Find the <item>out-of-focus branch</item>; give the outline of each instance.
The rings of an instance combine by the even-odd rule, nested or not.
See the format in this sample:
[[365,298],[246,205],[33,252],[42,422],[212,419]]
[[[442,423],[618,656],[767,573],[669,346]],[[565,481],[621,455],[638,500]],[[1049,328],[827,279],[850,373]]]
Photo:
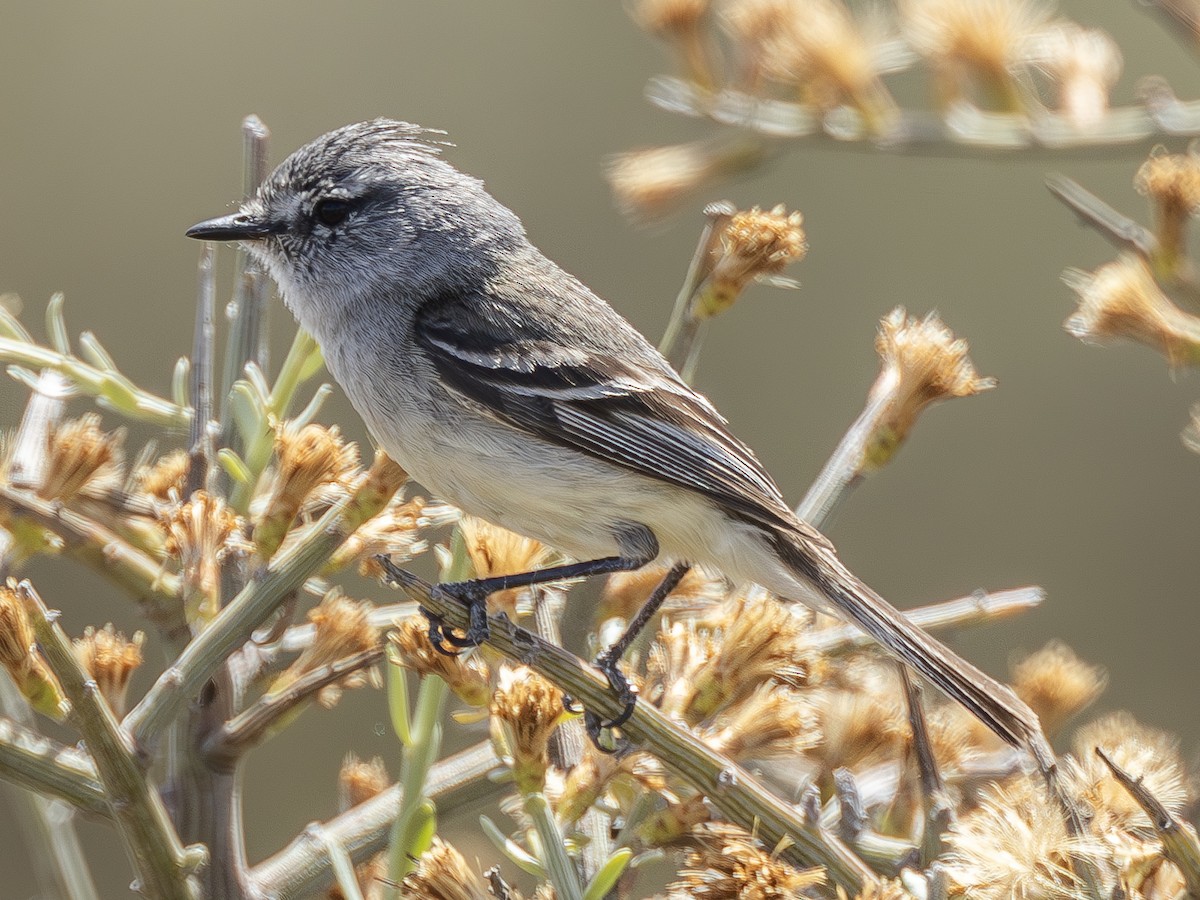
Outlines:
[[[249,883],[265,894],[284,900],[308,895],[328,885],[333,878],[326,842],[307,830],[293,840],[289,846],[252,869],[249,874]],[[457,807],[490,793],[493,787],[486,776],[502,765],[488,740],[435,763],[430,767],[424,790],[426,796],[444,808]],[[395,785],[320,826],[321,831],[342,846],[355,862],[360,862],[385,849],[393,822],[400,807],[400,786]]]
[[49,739],[7,717],[0,716],[0,777],[28,789],[64,800],[84,812],[110,819],[112,815],[104,790],[97,777],[95,766],[86,754]]

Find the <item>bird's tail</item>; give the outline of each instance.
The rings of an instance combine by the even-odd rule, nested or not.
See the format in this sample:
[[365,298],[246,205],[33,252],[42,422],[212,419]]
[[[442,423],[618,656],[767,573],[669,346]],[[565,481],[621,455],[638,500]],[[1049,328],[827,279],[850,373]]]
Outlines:
[[813,542],[805,532],[780,534],[775,544],[780,558],[801,582],[816,588],[826,601],[895,656],[968,710],[1005,742],[1031,752],[1043,772],[1053,771],[1055,758],[1035,713],[1010,689],[969,663],[917,626],[855,576],[841,563],[831,545],[824,541]]

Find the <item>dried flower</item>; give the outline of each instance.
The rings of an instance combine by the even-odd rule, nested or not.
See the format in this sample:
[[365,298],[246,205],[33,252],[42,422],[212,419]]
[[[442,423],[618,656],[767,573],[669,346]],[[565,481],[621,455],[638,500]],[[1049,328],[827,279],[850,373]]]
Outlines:
[[1138,780],[1172,813],[1180,815],[1194,799],[1194,793],[1180,756],[1177,739],[1163,731],[1142,725],[1126,712],[1116,712],[1077,729],[1073,741],[1076,763],[1068,773],[1081,797],[1092,808],[1094,815],[1092,826],[1097,833],[1109,830],[1149,829],[1151,824],[1136,801],[1113,777],[1110,771],[1094,752],[1098,747],[1120,768]]
[[164,537],[164,551],[178,563],[189,590],[185,602],[188,622],[196,627],[210,620],[220,609],[220,574],[223,564],[248,556],[252,548],[245,536],[245,523],[220,497],[198,490],[187,502],[166,508],[158,523]]
[[953,822],[945,838],[949,848],[946,864],[949,875],[968,896],[982,900],[1010,900],[1014,898],[1038,898],[1042,900],[1074,900],[1081,895],[1082,885],[1072,868],[1072,858],[1097,852],[1097,846],[1068,835],[1060,808],[1051,803],[1045,784],[1038,778],[1019,776],[1002,784],[994,785],[985,790],[977,807]]
[[143,492],[160,502],[177,501],[185,489],[187,476],[190,469],[190,457],[185,450],[176,450],[159,458],[152,464],[139,469],[136,474],[136,483]]
[[350,489],[358,473],[359,456],[357,446],[343,440],[337,427],[309,424],[299,428],[289,426],[279,429],[276,437],[277,469],[266,506],[254,529],[254,539],[261,555],[269,559],[281,545],[297,514],[318,490],[331,488],[342,494]]
[[74,641],[75,654],[82,666],[96,683],[101,694],[118,718],[125,713],[126,695],[133,672],[140,666],[143,660],[142,647],[146,638],[142,631],[135,632],[132,639],[127,639],[123,633],[116,631],[112,624],[108,622],[102,630],[89,625],[85,630],[83,637]]
[[1189,218],[1200,209],[1200,157],[1193,153],[1181,154],[1153,153],[1141,166],[1135,176],[1134,187],[1152,200],[1155,212],[1157,245],[1155,252],[1155,263],[1163,268],[1166,275],[1174,275],[1187,258],[1186,235]]
[[[546,567],[558,558],[557,552],[536,540],[522,536],[477,518],[464,516],[459,523],[465,547],[476,577],[486,578],[530,572]],[[505,612],[512,619],[517,619],[518,601],[528,596],[531,588],[519,587],[493,593],[489,598],[489,607]],[[546,585],[542,590],[552,590],[554,585]],[[527,608],[520,611],[527,613]]]
[[981,90],[984,104],[1007,112],[1021,112],[1024,104],[1014,76],[1024,67],[1030,39],[1046,25],[1050,16],[1048,6],[1040,0],[905,0],[902,4],[906,34],[916,50],[929,59],[937,77],[942,101],[947,104],[967,99],[972,86]]
[[713,179],[749,168],[762,160],[763,148],[758,142],[720,143],[711,139],[689,143],[636,150],[617,155],[609,163],[607,177],[618,206],[623,213],[640,220],[651,221],[660,218],[669,211],[686,195]]
[[895,105],[879,77],[875,59],[875,46],[883,35],[882,20],[877,17],[857,21],[841,0],[801,0],[793,4],[786,26],[764,45],[763,67],[773,80],[798,86],[804,102],[821,113],[827,113],[839,106],[849,104],[860,113],[868,130],[874,133],[884,133],[895,118]]
[[730,825],[711,825],[700,839],[700,848],[687,851],[685,868],[681,872],[681,880],[670,886],[670,896],[698,900],[766,900],[795,898],[800,891],[825,883],[824,871],[818,868],[798,870],[761,849],[753,836]]
[[[371,602],[366,600],[354,600],[343,595],[339,590],[335,589],[328,592],[319,604],[308,613],[308,619],[314,625],[315,633],[313,641],[288,668],[271,685],[270,692],[278,692],[306,673],[331,664],[345,657],[372,649],[380,643],[380,630],[370,623]],[[367,684],[378,686],[378,675],[372,670],[361,670],[348,674],[337,682],[323,688],[317,695],[317,702],[329,709],[336,704],[343,690],[361,687]]]
[[715,83],[713,72],[711,45],[707,29],[710,0],[640,0],[633,10],[635,19],[641,27],[660,38],[673,44],[679,52],[683,69],[688,78],[706,88],[712,88]]
[[787,213],[781,204],[766,213],[757,207],[736,213],[724,230],[711,272],[699,289],[693,302],[691,313],[696,319],[708,319],[732,307],[749,282],[777,274],[792,263],[802,259],[807,250],[800,212]]
[[882,360],[881,372],[871,391],[871,401],[889,395],[887,405],[864,451],[860,471],[864,473],[876,470],[886,464],[898,449],[924,409],[932,403],[948,398],[969,396],[995,387],[995,379],[980,377],[968,355],[968,343],[956,338],[935,313],[930,313],[923,319],[910,318],[903,307],[897,307],[881,321],[875,347]]
[[562,693],[557,687],[524,666],[503,666],[499,671],[497,684],[491,703],[493,741],[505,750],[500,755],[507,755],[519,792],[524,795],[542,791],[549,766],[549,740],[563,714]]
[[730,36],[737,51],[741,72],[740,82],[743,89],[751,93],[757,92],[764,74],[766,60],[777,52],[778,43],[792,31],[797,0],[730,0],[721,7],[722,24]]
[[92,412],[77,419],[66,421],[58,425],[48,439],[47,457],[42,484],[38,486],[37,493],[42,499],[69,502],[77,496],[82,495],[98,498],[118,489],[122,479],[124,428],[105,433],[100,427],[100,417]]
[[1085,130],[1096,126],[1108,112],[1110,92],[1121,74],[1122,58],[1116,42],[1103,30],[1083,28],[1071,22],[1062,22],[1047,30],[1040,36],[1041,54],[1038,64],[1059,86],[1059,108],[1077,129]]
[[13,579],[8,579],[0,588],[0,662],[22,694],[38,712],[60,721],[65,717],[68,704],[57,681],[35,646],[33,630],[20,592]]
[[807,679],[808,665],[799,621],[788,608],[774,600],[737,597],[723,603],[700,619],[687,622],[665,622],[650,652],[647,668],[647,695],[658,702],[664,713],[693,725],[705,720],[730,703],[746,695],[765,682],[797,687]]
[[637,837],[640,842],[649,847],[665,847],[677,844],[682,840],[693,836],[699,827],[712,820],[712,811],[703,795],[692,795],[682,799],[669,801],[666,805],[648,815],[637,827]]
[[377,756],[366,762],[350,752],[343,760],[338,779],[339,809],[343,811],[366,801],[386,790],[391,784],[383,759]]
[[436,650],[430,640],[428,623],[423,615],[416,614],[400,620],[389,634],[389,640],[395,662],[423,677],[433,675],[441,678],[462,701],[472,707],[481,708],[489,704],[491,697],[488,665],[480,654],[449,656]]
[[383,578],[384,572],[375,556],[386,555],[398,563],[411,559],[428,549],[426,542],[420,538],[420,530],[432,521],[449,518],[442,512],[446,507],[430,507],[422,497],[416,497],[406,501],[397,496],[392,499],[384,510],[364,523],[335,551],[325,572],[329,574],[357,563],[359,574],[369,578]]
[[1106,675],[1102,667],[1089,665],[1078,658],[1070,648],[1058,641],[1052,641],[1040,650],[1028,656],[1013,668],[1013,689],[1037,714],[1045,731],[1053,733],[1076,714],[1096,700],[1103,691],[1106,683]]
[[736,761],[755,760],[795,756],[815,746],[821,739],[817,715],[810,702],[799,692],[769,683],[761,685],[746,698],[717,717],[714,723],[705,733],[705,740],[717,751]]
[[1172,303],[1159,287],[1146,263],[1136,256],[1125,254],[1115,261],[1104,265],[1092,273],[1070,270],[1064,273],[1064,280],[1079,296],[1079,307],[1063,324],[1069,333],[1085,341],[1099,342],[1119,338],[1136,341],[1163,352],[1172,367],[1200,362],[1200,318],[1185,312]]
[[858,653],[844,658],[819,687],[812,700],[819,717],[819,728],[824,740],[809,752],[809,756],[820,761],[823,773],[830,774],[839,767],[857,769],[868,763],[898,758],[909,735],[904,697],[895,665],[881,660],[874,654]]
[[402,896],[434,900],[496,900],[480,878],[468,865],[460,853],[453,847],[436,836],[431,846],[421,857],[415,869],[404,878]]

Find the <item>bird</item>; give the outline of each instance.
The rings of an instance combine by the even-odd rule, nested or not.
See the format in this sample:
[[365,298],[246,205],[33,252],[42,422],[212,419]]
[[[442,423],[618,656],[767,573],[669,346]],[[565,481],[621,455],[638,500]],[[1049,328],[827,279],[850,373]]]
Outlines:
[[[285,304],[321,347],[328,368],[382,449],[436,496],[473,515],[537,540],[579,561],[504,584],[636,569],[656,560],[715,569],[735,584],[757,584],[784,601],[800,602],[855,623],[886,650],[972,713],[1006,743],[1030,751],[1044,770],[1054,759],[1035,714],[1015,693],[920,629],[849,570],[825,535],[793,514],[776,483],[711,402],[684,381],[657,350],[609,304],[533,246],[518,216],[488,193],[482,182],[447,163],[441,133],[384,118],[333,129],[290,154],[236,212],[201,222],[186,231],[189,238],[241,242],[271,275]],[[487,637],[486,596],[500,581],[441,586],[470,606],[470,626],[462,636],[434,626],[430,634],[455,646],[475,645]]]

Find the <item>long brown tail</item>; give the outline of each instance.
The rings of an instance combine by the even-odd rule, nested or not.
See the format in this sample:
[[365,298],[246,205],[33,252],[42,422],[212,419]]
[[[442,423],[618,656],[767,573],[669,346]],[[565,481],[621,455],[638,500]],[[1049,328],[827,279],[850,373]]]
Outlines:
[[781,534],[775,544],[781,559],[799,578],[818,589],[846,618],[860,627],[881,645],[974,715],[998,736],[1011,745],[1028,750],[1045,773],[1053,770],[1055,758],[1036,715],[1014,692],[968,662],[914,624],[856,577],[843,565],[827,541],[814,542],[802,529],[795,533]]

